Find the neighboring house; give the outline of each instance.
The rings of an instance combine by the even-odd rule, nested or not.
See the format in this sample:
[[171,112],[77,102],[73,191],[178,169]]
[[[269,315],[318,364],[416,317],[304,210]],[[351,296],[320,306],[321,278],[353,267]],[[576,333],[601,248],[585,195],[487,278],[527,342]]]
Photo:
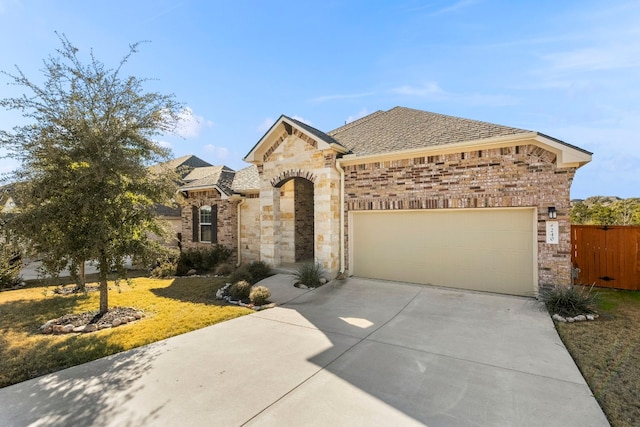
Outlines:
[[274,266],[303,261],[317,261],[332,275],[342,272],[348,275],[533,296],[541,285],[571,283],[569,189],[576,170],[591,160],[591,153],[538,132],[398,107],[385,111],[379,111],[327,133],[282,115],[243,159],[253,165],[236,173],[222,166],[181,187],[183,247],[220,243],[231,248],[238,262],[260,259]]
[[[151,172],[160,172],[163,170],[175,171],[180,181],[176,184],[181,185],[192,181],[188,177],[195,169],[212,167],[212,165],[194,155],[188,155],[155,165],[150,167]],[[176,201],[170,206],[158,205],[155,209],[160,220],[164,222],[168,230],[169,238],[165,239],[164,243],[168,246],[179,246],[182,238],[182,211],[180,203]],[[152,239],[157,239],[157,236],[153,236]]]

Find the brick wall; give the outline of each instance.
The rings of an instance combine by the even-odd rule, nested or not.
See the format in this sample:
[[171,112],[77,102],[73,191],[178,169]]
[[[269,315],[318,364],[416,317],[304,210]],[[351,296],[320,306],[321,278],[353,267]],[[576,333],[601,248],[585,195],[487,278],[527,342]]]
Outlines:
[[[571,275],[570,250],[569,191],[576,168],[559,169],[555,165],[555,154],[533,145],[526,145],[494,149],[405,159],[345,166],[345,210],[435,209],[501,207],[538,207],[538,260],[539,284],[569,284]],[[559,245],[546,244],[545,222],[549,205],[556,208],[560,228]],[[348,218],[345,222],[345,232],[348,240]]]
[[313,198],[314,194],[312,182],[302,179],[294,180],[295,205],[294,209],[295,213],[295,262],[313,260],[314,256],[314,202]]
[[[237,217],[236,212],[237,206],[237,202],[226,199],[222,199],[217,191],[212,189],[212,190],[189,192],[189,197],[182,200],[182,247],[186,249],[191,248],[209,247],[213,244],[220,244],[232,250],[233,253],[231,262],[235,262],[237,258]],[[206,205],[211,206],[217,205],[217,242],[206,243],[193,241],[193,225],[192,206],[199,208]]]

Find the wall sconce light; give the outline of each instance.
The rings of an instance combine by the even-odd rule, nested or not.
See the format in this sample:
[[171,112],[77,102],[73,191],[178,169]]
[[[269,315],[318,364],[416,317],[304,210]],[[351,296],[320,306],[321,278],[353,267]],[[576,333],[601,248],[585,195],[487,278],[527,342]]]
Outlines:
[[548,210],[548,217],[551,219],[556,219],[557,215],[556,208],[554,207],[549,207]]

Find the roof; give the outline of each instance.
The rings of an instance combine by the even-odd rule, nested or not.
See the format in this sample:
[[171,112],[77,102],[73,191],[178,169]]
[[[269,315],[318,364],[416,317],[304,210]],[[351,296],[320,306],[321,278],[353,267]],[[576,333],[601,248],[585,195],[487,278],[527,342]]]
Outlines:
[[396,107],[387,111],[377,111],[365,117],[326,133],[357,156],[387,153],[463,142],[505,136],[532,133],[527,130],[479,121],[450,116],[402,107]]
[[257,167],[254,164],[248,167],[236,172],[233,182],[232,187],[233,191],[239,193],[244,193],[254,191],[258,191],[260,187],[260,183],[258,171]]
[[341,153],[348,153],[347,148],[343,147],[339,142],[331,136],[307,124],[295,119],[289,117],[285,115],[281,115],[278,119],[252,148],[243,160],[252,163],[261,162],[260,158],[271,145],[274,139],[284,130],[291,135],[293,126],[314,139],[319,143],[319,147],[331,148]]
[[230,171],[234,171],[226,166],[208,166],[206,167],[198,167],[191,170],[183,179],[187,183],[205,178],[211,176],[219,175],[223,170]]
[[194,168],[209,167],[213,165],[201,159],[194,155],[186,155],[166,162],[151,166],[150,168],[152,172],[164,169],[168,169],[174,171],[183,177],[193,170]]
[[227,195],[231,195],[233,192],[231,189],[235,172],[231,169],[225,166],[212,166],[214,167],[197,168],[192,171],[185,179],[191,176],[199,179],[192,180],[178,189],[181,191],[185,191],[209,188],[216,188]]

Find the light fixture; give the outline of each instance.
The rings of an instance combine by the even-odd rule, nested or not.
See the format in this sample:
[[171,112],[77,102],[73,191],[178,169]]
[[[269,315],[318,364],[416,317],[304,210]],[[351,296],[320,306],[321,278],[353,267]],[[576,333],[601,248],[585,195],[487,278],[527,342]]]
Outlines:
[[554,207],[549,207],[548,210],[548,217],[551,219],[556,219],[557,215],[556,208]]

